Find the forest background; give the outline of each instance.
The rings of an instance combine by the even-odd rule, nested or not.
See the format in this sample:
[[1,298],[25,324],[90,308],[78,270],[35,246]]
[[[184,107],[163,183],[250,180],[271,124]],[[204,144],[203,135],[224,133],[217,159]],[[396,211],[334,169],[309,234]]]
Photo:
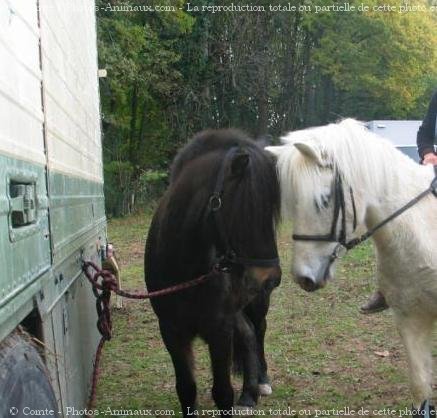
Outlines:
[[[185,0],[144,0],[136,2],[97,0],[97,16],[99,67],[107,70],[107,77],[100,79],[106,202],[108,215],[123,216],[157,198],[166,186],[169,166],[176,152],[195,132],[208,128],[237,127],[254,137],[271,136],[274,140],[287,131],[330,122],[345,117],[353,117],[364,121],[378,119],[422,119],[433,91],[437,88],[437,12],[432,10],[435,0],[415,0],[413,5],[422,11],[399,12],[401,6],[409,6],[413,4],[391,0],[350,0],[347,4],[355,6],[355,12],[335,11],[314,13],[315,6],[344,5],[343,1],[310,0],[231,2],[235,5],[251,4],[264,7],[265,11],[251,12],[193,12],[193,6],[230,5],[228,1],[192,0],[189,8]],[[282,5],[284,9],[294,7],[295,11],[270,11],[270,5]],[[375,11],[374,6],[392,6],[393,11]],[[150,11],[135,11],[134,5],[147,7]],[[365,11],[358,10],[363,3],[367,6]],[[170,9],[174,11],[158,11],[154,8]]]

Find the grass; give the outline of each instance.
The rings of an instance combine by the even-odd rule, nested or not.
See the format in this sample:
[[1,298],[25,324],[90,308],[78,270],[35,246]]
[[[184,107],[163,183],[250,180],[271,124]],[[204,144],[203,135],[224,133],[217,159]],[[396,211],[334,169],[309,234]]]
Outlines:
[[[337,277],[323,289],[314,293],[306,293],[293,282],[289,273],[291,252],[289,227],[284,226],[280,231],[279,244],[283,276],[281,287],[274,291],[268,318],[266,349],[273,389],[273,396],[260,399],[259,408],[267,416],[337,416],[331,409],[349,408],[356,411],[369,411],[367,416],[375,416],[375,411],[389,407],[398,411],[411,405],[405,355],[389,311],[369,316],[359,314],[359,307],[375,289],[373,252],[370,244],[363,245],[349,253],[337,268]],[[174,410],[178,416],[179,406],[174,388],[173,367],[161,340],[156,319],[149,303],[125,300],[122,310],[113,309],[114,334],[112,339],[105,347],[97,396],[97,409],[161,409]],[[121,264],[123,285],[126,289],[143,290],[143,249],[151,213],[146,213],[127,218],[111,220],[108,226],[108,234],[116,249]],[[199,340],[196,344],[196,370],[200,408],[213,409],[210,395],[211,377],[206,347]],[[386,358],[375,354],[386,350],[390,353]],[[237,390],[240,381],[235,378]]]

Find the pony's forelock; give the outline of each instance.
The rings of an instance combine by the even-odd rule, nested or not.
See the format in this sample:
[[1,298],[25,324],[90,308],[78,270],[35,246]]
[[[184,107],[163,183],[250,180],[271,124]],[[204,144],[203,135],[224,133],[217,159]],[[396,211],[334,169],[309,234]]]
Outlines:
[[296,199],[302,202],[312,200],[322,192],[319,179],[321,168],[305,157],[293,146],[283,147],[283,150],[277,160],[277,164],[280,181],[283,185],[287,184],[287,187],[281,187],[281,215],[283,219],[288,219],[294,217],[293,211],[294,203]]

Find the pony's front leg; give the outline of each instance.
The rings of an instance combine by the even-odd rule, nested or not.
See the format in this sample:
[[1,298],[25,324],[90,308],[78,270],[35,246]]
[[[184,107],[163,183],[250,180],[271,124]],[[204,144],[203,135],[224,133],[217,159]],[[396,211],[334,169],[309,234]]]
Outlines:
[[190,337],[181,335],[170,325],[160,322],[160,329],[163,340],[167,349],[171,356],[174,367],[176,380],[176,389],[181,406],[184,418],[192,416],[196,408],[196,385],[193,370],[193,362],[192,341]]
[[265,317],[255,324],[255,330],[257,342],[258,349],[259,365],[259,369],[258,386],[260,395],[264,396],[268,396],[272,394],[272,388],[268,374],[268,370],[267,363],[265,358],[264,343],[265,334],[267,329],[267,322]]
[[[253,326],[242,312],[241,312],[236,315],[235,324],[234,346],[239,353],[237,361],[241,361],[243,369],[243,386],[241,395],[237,403],[238,406],[245,407],[255,407],[257,403],[259,394],[258,386],[259,368],[259,364],[255,331]],[[235,352],[233,356],[237,356]]]
[[213,377],[212,395],[217,407],[221,411],[227,411],[222,415],[230,416],[234,401],[234,393],[231,382],[232,347],[232,341],[233,335],[232,324],[225,322],[210,330],[210,334],[207,340],[209,347]]
[[278,280],[268,282],[253,301],[246,307],[244,312],[246,313],[253,324],[257,343],[257,350],[259,363],[258,380],[259,394],[264,396],[271,395],[272,389],[267,371],[267,363],[265,358],[264,341],[267,325],[266,317],[268,312],[270,301],[270,296],[273,289],[278,286],[280,281]]
[[414,407],[418,408],[424,400],[431,398],[432,390],[432,364],[431,345],[433,321],[425,316],[421,317],[407,317],[395,311],[395,320],[407,352],[410,375],[410,381],[413,397]]

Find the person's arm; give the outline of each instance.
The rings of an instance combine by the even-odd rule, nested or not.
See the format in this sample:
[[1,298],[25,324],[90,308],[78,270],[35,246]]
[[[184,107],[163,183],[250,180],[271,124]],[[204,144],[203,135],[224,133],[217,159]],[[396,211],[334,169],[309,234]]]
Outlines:
[[[426,159],[432,158],[433,160],[434,154],[434,146],[435,134],[437,111],[437,92],[435,92],[432,98],[426,115],[418,131],[417,136],[417,144],[419,156],[420,156],[424,163],[426,163]],[[432,154],[431,155],[427,157],[428,154]]]

